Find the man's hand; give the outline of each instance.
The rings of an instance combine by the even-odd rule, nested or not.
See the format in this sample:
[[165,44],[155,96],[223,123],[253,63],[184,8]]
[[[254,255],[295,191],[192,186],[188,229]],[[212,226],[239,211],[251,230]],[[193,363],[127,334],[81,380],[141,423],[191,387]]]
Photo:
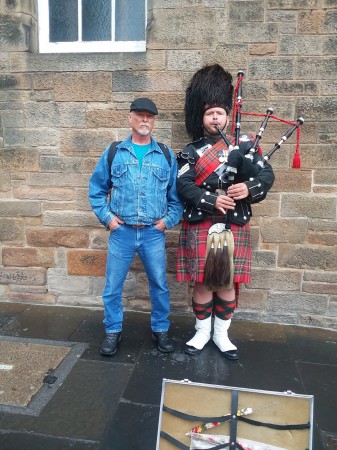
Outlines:
[[111,231],[117,230],[116,229],[120,226],[118,225],[125,223],[119,217],[115,216],[110,222],[108,226]]
[[216,200],[215,204],[215,208],[222,212],[224,214],[226,214],[226,210],[228,209],[233,210],[235,207],[235,203],[233,199],[226,195],[219,195]]
[[249,195],[249,191],[247,185],[244,183],[237,183],[239,184],[235,184],[228,187],[227,192],[228,196],[235,200],[240,200],[248,197]]
[[163,231],[165,231],[166,227],[165,223],[163,219],[159,219],[159,220],[155,222],[155,226],[158,230]]

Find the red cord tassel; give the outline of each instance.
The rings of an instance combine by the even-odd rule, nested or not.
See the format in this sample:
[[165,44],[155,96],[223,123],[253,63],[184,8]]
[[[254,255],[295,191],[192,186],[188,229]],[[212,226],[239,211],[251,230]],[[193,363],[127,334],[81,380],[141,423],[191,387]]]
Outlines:
[[293,168],[299,169],[301,166],[301,161],[299,148],[300,136],[300,129],[298,126],[297,131],[297,135],[296,150],[293,158],[292,167]]

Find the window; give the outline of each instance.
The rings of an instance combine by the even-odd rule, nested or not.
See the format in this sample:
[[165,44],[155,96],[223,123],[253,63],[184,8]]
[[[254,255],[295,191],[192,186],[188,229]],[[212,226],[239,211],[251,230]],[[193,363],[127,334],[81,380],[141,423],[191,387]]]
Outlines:
[[146,22],[147,0],[38,0],[39,34],[39,53],[65,53],[96,52],[138,52],[146,50]]

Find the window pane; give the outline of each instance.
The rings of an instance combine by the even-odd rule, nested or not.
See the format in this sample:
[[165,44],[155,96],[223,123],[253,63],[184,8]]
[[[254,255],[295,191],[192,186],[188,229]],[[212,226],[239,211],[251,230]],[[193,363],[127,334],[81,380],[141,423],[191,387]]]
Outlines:
[[82,0],[82,24],[83,28],[82,33],[82,41],[111,41],[111,0]]
[[77,0],[49,0],[49,24],[50,42],[63,42],[78,41],[78,15]]
[[118,41],[130,41],[145,40],[145,0],[116,0],[116,9],[115,40]]

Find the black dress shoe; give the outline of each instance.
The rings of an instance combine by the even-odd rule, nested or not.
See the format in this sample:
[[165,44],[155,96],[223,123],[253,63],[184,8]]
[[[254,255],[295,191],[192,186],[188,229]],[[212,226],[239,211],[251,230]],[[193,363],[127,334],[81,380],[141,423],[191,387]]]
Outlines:
[[169,353],[174,351],[174,345],[172,339],[168,337],[168,332],[152,332],[152,338],[157,345],[159,351],[163,352],[164,353]]
[[105,338],[102,344],[100,349],[100,353],[105,356],[110,356],[114,355],[117,351],[118,345],[120,343],[121,339],[121,332],[118,332],[114,333],[107,333]]
[[202,350],[200,350],[192,346],[186,345],[184,350],[186,354],[194,356],[192,355],[198,355],[200,354]]
[[229,359],[230,360],[238,360],[239,358],[238,351],[236,350],[231,350],[229,351],[221,352],[225,358]]

